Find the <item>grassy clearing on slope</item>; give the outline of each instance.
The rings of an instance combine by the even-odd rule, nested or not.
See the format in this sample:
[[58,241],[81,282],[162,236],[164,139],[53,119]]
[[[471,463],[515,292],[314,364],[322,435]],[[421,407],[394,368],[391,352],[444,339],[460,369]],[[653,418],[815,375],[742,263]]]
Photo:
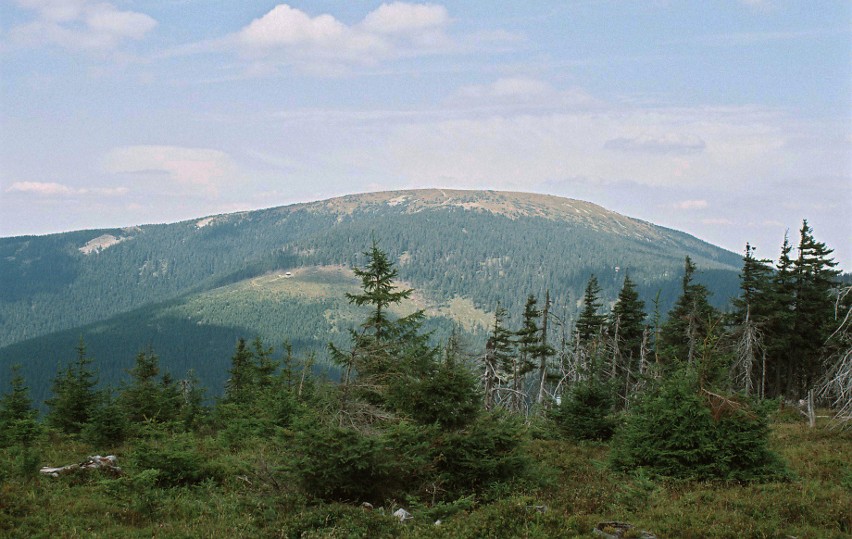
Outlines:
[[[343,326],[350,327],[357,324],[363,317],[363,310],[348,306],[346,295],[360,292],[358,280],[350,269],[342,266],[312,266],[293,269],[289,272],[278,271],[242,281],[191,297],[176,310],[203,323],[226,325],[244,321],[248,318],[258,318],[259,327],[263,327],[263,321],[257,313],[281,308],[281,303],[324,305],[329,333],[338,333]],[[444,302],[435,301],[426,293],[417,290],[410,298],[393,307],[392,312],[398,316],[405,316],[421,309],[429,316],[442,316],[453,320],[469,331],[488,327],[494,315],[477,308],[469,298],[456,297]],[[407,283],[398,283],[399,288],[411,288]],[[292,330],[284,334],[294,335]]]

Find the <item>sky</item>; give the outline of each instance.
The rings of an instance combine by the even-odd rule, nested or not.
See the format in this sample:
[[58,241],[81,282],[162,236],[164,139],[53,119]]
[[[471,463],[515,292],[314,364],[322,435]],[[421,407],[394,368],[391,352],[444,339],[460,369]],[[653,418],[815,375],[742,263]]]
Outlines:
[[679,230],[739,253],[750,241],[759,257],[777,259],[786,230],[796,245],[802,220],[807,218],[817,240],[827,243],[844,270],[852,271],[852,2],[840,1],[734,0],[455,1],[424,3],[323,0],[282,2],[243,0],[4,0],[0,6],[0,233],[2,237],[175,221],[207,215],[311,201],[357,192],[421,188],[493,189],[545,193],[590,201],[620,213]]

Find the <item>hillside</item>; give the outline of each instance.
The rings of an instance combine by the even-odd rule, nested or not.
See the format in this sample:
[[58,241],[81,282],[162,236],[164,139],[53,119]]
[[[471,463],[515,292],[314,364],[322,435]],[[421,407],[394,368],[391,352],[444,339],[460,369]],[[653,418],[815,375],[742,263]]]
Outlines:
[[[570,323],[587,280],[593,272],[601,283],[603,299],[612,302],[628,271],[649,306],[659,290],[664,313],[677,294],[683,258],[691,255],[702,271],[699,279],[714,292],[713,301],[723,307],[736,290],[740,257],[683,233],[614,213],[591,203],[545,195],[484,191],[418,190],[353,195],[317,202],[200,218],[178,223],[0,239],[0,368],[0,380],[6,377],[5,363],[53,365],[68,358],[56,356],[58,349],[73,353],[73,343],[84,334],[106,380],[115,378],[115,367],[129,364],[135,349],[150,344],[179,375],[185,368],[206,371],[213,334],[233,344],[234,335],[261,336],[277,344],[288,338],[303,348],[320,348],[355,319],[346,317],[344,301],[346,272],[318,268],[350,268],[363,263],[363,252],[374,238],[398,262],[401,280],[418,291],[417,304],[437,318],[433,327],[447,331],[454,321],[473,331],[499,301],[516,316],[527,294],[552,294],[555,312]],[[294,283],[302,283],[300,292],[291,294]]]

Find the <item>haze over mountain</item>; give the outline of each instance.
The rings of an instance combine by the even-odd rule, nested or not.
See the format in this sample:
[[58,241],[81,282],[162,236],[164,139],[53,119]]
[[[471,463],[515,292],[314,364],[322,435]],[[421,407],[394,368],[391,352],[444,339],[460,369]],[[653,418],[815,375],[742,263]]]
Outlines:
[[418,292],[402,311],[425,308],[437,337],[446,335],[455,323],[475,337],[487,327],[498,301],[516,317],[527,295],[550,292],[554,311],[569,326],[590,275],[597,275],[605,302],[613,300],[628,272],[649,306],[659,290],[662,313],[677,294],[684,257],[689,254],[703,271],[700,278],[714,293],[714,303],[724,307],[736,290],[740,256],[683,233],[614,213],[592,203],[546,195],[503,192],[428,189],[353,195],[305,204],[205,217],[177,223],[0,239],[0,359],[4,378],[9,362],[22,362],[35,390],[43,389],[57,363],[73,356],[73,346],[82,334],[97,360],[103,381],[116,381],[138,351],[150,345],[177,376],[192,368],[210,388],[220,387],[235,338],[257,336],[276,345],[289,338],[300,352],[312,349],[323,355],[326,343],[341,336],[359,320],[359,310],[346,304],[344,294],[358,288],[350,268],[364,263],[363,252],[375,240],[398,264],[400,281]]

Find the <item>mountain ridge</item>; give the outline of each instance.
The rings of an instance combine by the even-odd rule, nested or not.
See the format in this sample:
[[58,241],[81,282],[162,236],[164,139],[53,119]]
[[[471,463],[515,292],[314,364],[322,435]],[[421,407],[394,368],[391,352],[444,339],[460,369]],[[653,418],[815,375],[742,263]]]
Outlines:
[[[95,331],[101,354],[134,354],[129,348],[146,346],[145,332],[161,326],[152,320],[169,318],[177,312],[180,331],[161,340],[191,350],[193,339],[208,339],[214,327],[249,337],[260,333],[277,341],[288,338],[320,347],[331,331],[345,331],[341,319],[325,314],[345,309],[343,298],[287,296],[279,306],[267,294],[228,293],[228,302],[209,292],[267,274],[292,272],[300,268],[332,266],[350,268],[364,265],[363,254],[374,238],[397,264],[400,282],[414,288],[432,308],[438,335],[459,321],[455,310],[482,319],[499,303],[517,314],[528,293],[543,297],[546,290],[567,324],[576,314],[585,284],[593,273],[601,285],[604,304],[613,301],[628,271],[648,306],[659,291],[662,313],[677,297],[684,256],[690,256],[704,272],[699,277],[713,293],[716,306],[724,307],[737,290],[740,256],[689,235],[618,214],[589,202],[540,194],[430,189],[359,194],[285,206],[201,217],[176,223],[78,231],[42,236],[0,237],[0,362],[57,364],[45,356],[53,348],[66,346],[70,335]],[[189,353],[181,363],[195,368],[202,359]],[[154,305],[173,305],[166,312]],[[121,333],[121,344],[109,335]],[[241,284],[233,290],[251,290]]]

